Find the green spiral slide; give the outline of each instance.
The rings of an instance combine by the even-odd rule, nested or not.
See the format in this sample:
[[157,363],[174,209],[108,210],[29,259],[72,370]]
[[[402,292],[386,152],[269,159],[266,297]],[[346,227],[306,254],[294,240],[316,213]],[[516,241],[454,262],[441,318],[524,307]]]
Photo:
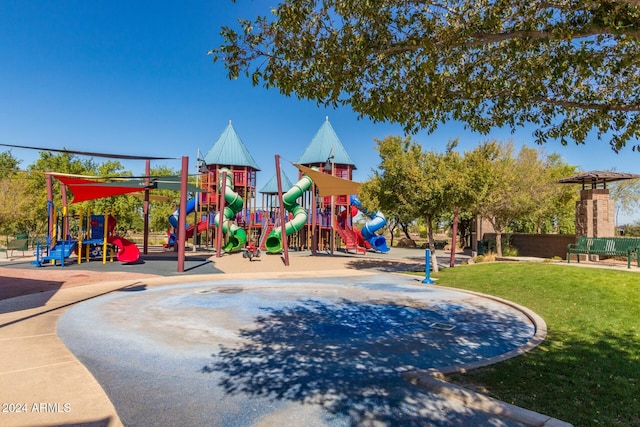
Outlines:
[[[225,234],[229,232],[227,244],[222,247],[223,251],[228,253],[240,250],[245,246],[247,238],[246,233],[243,229],[233,222],[228,221],[235,218],[236,214],[242,210],[243,206],[243,202],[241,197],[237,193],[233,191],[233,175],[230,169],[222,168],[218,171],[220,179],[218,187],[222,192],[222,176],[223,172],[227,172],[226,179],[226,184],[224,187],[224,193],[226,205],[223,210],[224,220],[222,225],[222,229]],[[220,212],[218,212],[213,220],[216,227],[218,227]]]
[[[288,191],[283,196],[283,207],[289,212],[293,214],[293,218],[285,224],[285,232],[287,236],[301,229],[307,222],[308,215],[305,209],[296,202],[299,197],[310,188],[313,182],[307,175],[303,175],[301,179]],[[282,249],[282,227],[275,227],[267,237],[265,243],[266,250],[270,253],[279,253]]]

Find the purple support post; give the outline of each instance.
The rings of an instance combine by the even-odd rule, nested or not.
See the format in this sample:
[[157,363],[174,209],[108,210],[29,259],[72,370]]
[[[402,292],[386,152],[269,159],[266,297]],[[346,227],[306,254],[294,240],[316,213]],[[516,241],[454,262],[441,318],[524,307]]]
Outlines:
[[149,191],[148,187],[150,184],[150,161],[148,158],[145,162],[145,187],[143,207],[143,225],[144,229],[143,234],[143,254],[148,254],[149,232],[149,208],[150,204]]
[[53,238],[55,227],[53,220],[54,216],[53,191],[52,177],[49,171],[45,174],[46,182],[47,203],[48,215],[48,225],[47,248],[47,253],[53,246]]
[[459,207],[455,205],[454,211],[452,237],[450,253],[450,267],[455,267],[455,255],[457,244],[458,221],[459,213]]
[[[223,233],[222,233],[224,217],[223,217],[225,205],[226,182],[227,174],[226,170],[222,172],[222,177],[218,176],[218,183],[216,183],[218,190],[218,200],[217,204],[218,210],[218,225],[216,229],[216,257],[218,258],[222,256],[222,243]],[[222,186],[222,189],[219,188]]]
[[288,244],[286,232],[286,220],[284,210],[284,205],[282,187],[281,173],[280,164],[280,156],[276,154],[275,156],[276,174],[278,191],[279,207],[280,218],[281,226],[281,236],[283,249],[284,261],[285,266],[289,266],[289,261]]
[[317,206],[316,187],[315,182],[312,186],[312,229],[311,227],[312,233],[312,240],[311,247],[312,257],[317,255],[318,240],[317,213]]
[[180,195],[180,205],[178,219],[178,267],[177,271],[180,273],[184,272],[185,254],[186,230],[186,209],[188,185],[188,157],[183,155],[182,160],[181,180],[180,187],[181,194]]

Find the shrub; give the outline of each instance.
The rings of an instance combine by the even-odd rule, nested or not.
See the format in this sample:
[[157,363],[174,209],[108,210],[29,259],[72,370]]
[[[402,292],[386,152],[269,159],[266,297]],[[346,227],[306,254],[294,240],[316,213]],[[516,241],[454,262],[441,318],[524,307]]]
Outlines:
[[517,248],[510,246],[505,246],[502,252],[504,257],[505,256],[510,257],[514,257],[518,256],[518,252]]
[[496,259],[496,254],[493,252],[488,252],[484,254],[476,256],[477,257],[473,258],[474,263],[491,262],[495,261]]

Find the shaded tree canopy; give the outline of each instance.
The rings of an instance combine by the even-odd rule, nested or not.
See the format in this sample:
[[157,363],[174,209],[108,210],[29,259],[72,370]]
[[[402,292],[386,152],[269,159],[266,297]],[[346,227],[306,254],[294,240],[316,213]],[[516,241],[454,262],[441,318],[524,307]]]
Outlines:
[[633,179],[614,182],[609,186],[610,194],[610,199],[615,200],[615,220],[617,226],[618,224],[618,218],[620,213],[632,215],[635,214],[640,206],[640,179]]
[[31,200],[23,196],[26,185],[26,179],[25,174],[18,170],[18,166],[22,162],[12,155],[11,151],[0,153],[0,233],[11,233],[24,232],[26,227],[22,219],[23,214],[31,208]]
[[[364,204],[369,210],[380,209],[388,219],[390,232],[398,225],[405,234],[406,238],[410,239],[408,225],[421,216],[417,208],[417,202],[421,196],[416,188],[418,181],[422,179],[420,168],[423,162],[423,156],[422,147],[409,137],[388,136],[381,140],[375,139],[376,147],[380,157],[380,162],[376,169],[372,170],[373,176],[361,186],[359,196]],[[391,233],[391,243],[393,244],[393,233]]]
[[630,142],[634,150],[639,149],[640,123],[640,4],[637,0],[509,1],[445,0],[441,2],[388,0],[376,2],[357,0],[284,0],[267,15],[239,21],[240,28],[222,27],[223,44],[210,51],[215,60],[223,59],[231,79],[243,74],[252,78],[253,84],[277,88],[284,94],[312,100],[324,106],[350,105],[353,110],[376,121],[387,121],[401,123],[409,134],[421,129],[434,131],[440,124],[452,119],[461,121],[471,130],[487,134],[492,128],[507,127],[514,129],[529,123],[535,126],[534,137],[539,144],[553,139],[563,143],[583,143],[591,133],[607,141],[616,152]]
[[560,160],[557,155],[546,156],[542,151],[522,146],[516,156],[513,142],[503,143],[494,140],[483,143],[470,152],[465,154],[465,159],[470,166],[471,175],[476,175],[481,171],[485,179],[477,186],[476,199],[473,210],[490,222],[496,234],[496,251],[498,256],[502,256],[501,235],[512,227],[515,222],[534,222],[538,232],[542,232],[542,223],[547,221],[558,222],[566,213],[566,208],[574,208],[573,189],[561,186],[557,181],[559,174],[572,168]]
[[11,150],[0,153],[0,178],[5,178],[15,173],[19,166],[22,160],[17,159],[11,152]]

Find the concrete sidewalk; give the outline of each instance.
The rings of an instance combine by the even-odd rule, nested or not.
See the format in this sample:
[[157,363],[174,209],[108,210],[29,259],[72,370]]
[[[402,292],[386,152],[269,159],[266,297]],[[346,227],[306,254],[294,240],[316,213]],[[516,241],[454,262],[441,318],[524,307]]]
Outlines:
[[86,368],[67,350],[56,334],[56,326],[59,316],[69,307],[81,301],[106,293],[123,286],[122,282],[118,282],[46,292],[0,301],[0,350],[0,400],[3,406],[0,415],[0,424],[7,426],[96,423],[100,425],[116,426],[121,424],[115,409],[101,387]]
[[[57,321],[64,312],[76,304],[119,290],[140,286],[150,287],[185,282],[195,282],[203,280],[255,277],[255,273],[230,275],[210,275],[179,277],[163,277],[107,282],[43,292],[0,301],[0,401],[3,406],[0,410],[0,426],[17,426],[76,425],[117,426],[122,425],[114,407],[102,388],[90,373],[63,344],[56,334]],[[298,277],[318,274],[309,272],[294,274]],[[337,275],[346,274],[343,270],[332,272]]]
[[237,278],[284,274],[288,276],[314,276],[318,274],[342,275],[354,273],[344,268],[349,257],[336,258],[324,256],[314,262],[314,268],[322,273],[308,271],[308,261],[292,255],[290,266],[285,266],[279,256],[260,257],[259,261],[250,262],[237,253],[217,258],[206,253],[186,254],[194,265],[201,265],[203,257],[209,261],[210,274],[195,274],[195,269],[181,275],[176,274],[172,253],[155,253],[144,264],[138,265],[134,274],[123,264],[94,262],[79,264],[69,262],[65,268],[50,266],[38,268],[30,265],[31,257],[15,257],[0,264],[0,278],[7,282],[18,282],[18,285],[36,293],[0,300],[0,401],[0,425],[12,426],[95,423],[99,425],[115,426],[122,425],[115,409],[101,387],[86,368],[70,353],[57,336],[56,329],[58,318],[69,308],[78,303],[121,289],[140,285],[153,286],[203,280],[228,279],[232,275]]
[[[3,406],[0,413],[0,425],[11,426],[82,425],[113,426],[122,425],[115,407],[93,376],[62,343],[56,332],[57,321],[62,314],[76,304],[119,290],[216,280],[309,277],[341,277],[407,270],[419,271],[424,267],[424,251],[409,252],[405,258],[348,256],[328,256],[310,257],[304,254],[292,254],[289,266],[285,266],[280,257],[263,255],[259,260],[249,261],[237,255],[209,258],[215,273],[160,276],[147,271],[135,273],[133,278],[126,279],[127,274],[113,281],[107,272],[85,275],[84,270],[72,269],[58,271],[54,268],[23,270],[25,276],[40,276],[32,280],[40,280],[60,276],[57,280],[63,284],[54,289],[0,301],[0,401]],[[521,425],[561,426],[567,424],[543,416],[531,418],[530,411],[518,412],[519,408],[508,408]],[[500,414],[503,403],[495,401],[490,404]],[[411,377],[412,382],[427,384],[423,376]],[[83,282],[69,286],[65,285],[74,279]],[[0,275],[6,276],[7,269],[0,266]],[[468,406],[473,407],[473,403],[466,397]],[[531,419],[538,423],[542,420],[544,424],[531,424]]]

